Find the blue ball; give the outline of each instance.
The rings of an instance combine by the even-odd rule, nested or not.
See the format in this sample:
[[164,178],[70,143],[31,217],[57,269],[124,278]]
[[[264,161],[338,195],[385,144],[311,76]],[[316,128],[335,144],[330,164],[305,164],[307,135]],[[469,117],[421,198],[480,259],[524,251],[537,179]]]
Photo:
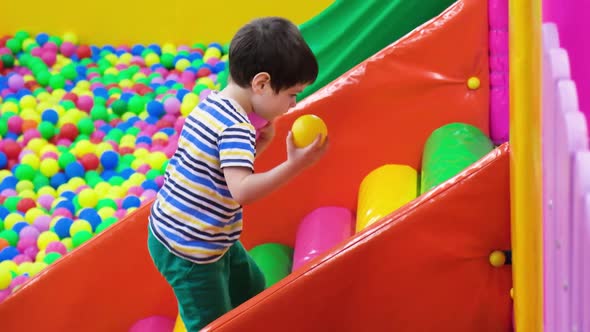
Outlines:
[[52,176],[50,180],[50,184],[52,187],[56,189],[61,185],[67,182],[68,178],[67,177],[63,172],[59,172]]
[[180,89],[177,93],[177,99],[181,101],[182,101],[185,95],[189,93],[190,93],[190,91],[186,89]]
[[73,162],[66,166],[65,171],[66,174],[68,178],[72,178],[79,177],[83,178],[85,173],[85,170],[81,163],[77,162]]
[[101,97],[105,99],[108,99],[109,95],[109,93],[107,89],[102,87],[99,87],[93,90],[93,94],[97,97]]
[[171,88],[177,83],[178,83],[177,81],[173,80],[167,80],[164,84],[166,87]]
[[58,236],[61,239],[65,238],[70,237],[70,228],[73,224],[73,220],[69,218],[65,217],[58,219],[53,228],[53,230]]
[[125,92],[123,93],[122,93],[119,99],[124,100],[122,101],[128,102],[134,95],[133,93]]
[[141,120],[140,118],[136,116],[133,116],[127,120],[126,123],[127,123],[131,126],[133,126],[136,122]]
[[128,180],[132,175],[136,173],[135,170],[134,170],[130,168],[126,168],[122,170],[119,175],[126,180]]
[[73,200],[76,195],[76,193],[72,191],[65,191],[61,193],[60,196],[65,198],[69,200]]
[[217,63],[213,66],[213,71],[214,73],[218,73],[224,71],[226,67],[226,63],[222,61],[221,61]]
[[151,137],[147,136],[138,136],[136,140],[136,144],[145,143],[149,145],[153,144],[152,143],[152,141]]
[[146,180],[142,183],[141,187],[145,190],[147,190],[151,189],[157,191],[159,190],[159,186],[157,184],[154,180]]
[[198,59],[202,59],[203,57],[203,55],[199,53],[195,52],[196,53],[192,53],[189,55],[189,59],[191,62]]
[[151,116],[148,116],[145,120],[145,122],[151,125],[155,125],[159,120],[158,118],[150,115]]
[[25,96],[31,95],[32,93],[29,89],[23,88],[22,88],[17,91],[17,97],[20,99]]
[[58,113],[55,110],[51,109],[46,109],[42,114],[42,121],[46,121],[51,123],[53,124],[57,124],[59,117]]
[[[8,176],[3,179],[2,184],[7,186],[7,188],[11,189],[15,189],[17,184],[20,181],[14,176]],[[13,173],[14,175],[14,172]]]
[[162,51],[160,46],[156,44],[152,44],[147,47],[156,53],[156,54],[161,55],[161,53]]
[[121,122],[123,123],[119,123],[116,127],[117,128],[121,130],[121,131],[125,131],[131,127],[131,125],[130,124],[126,122]]
[[134,207],[138,208],[141,204],[141,200],[136,196],[132,195],[125,198],[122,203],[122,208],[127,209]]
[[216,42],[213,42],[208,45],[208,48],[216,48],[221,52],[223,52],[223,46],[220,44]]
[[101,175],[102,178],[106,181],[107,181],[114,176],[117,176],[117,172],[113,170],[105,170]]
[[37,43],[41,46],[42,46],[48,42],[49,40],[49,35],[45,33],[39,33],[36,37],[35,39]]
[[103,125],[98,129],[101,131],[105,133],[107,133],[114,128],[111,125],[107,124],[104,125]]
[[79,218],[88,221],[91,225],[93,229],[93,231],[95,231],[97,226],[102,222],[102,219],[95,209],[91,208],[85,208],[81,210],[79,214]]
[[147,105],[147,111],[150,116],[158,118],[162,117],[165,113],[164,105],[160,102],[155,100],[151,100]]
[[0,219],[5,219],[8,215],[10,212],[6,207],[2,206],[0,206]]
[[0,152],[0,168],[2,169],[6,167],[8,160],[6,154],[2,152]]
[[78,78],[83,79],[85,78],[87,72],[87,68],[85,66],[81,65],[80,65],[76,67],[76,70],[78,74]]
[[138,45],[134,45],[131,50],[131,54],[135,56],[140,56],[143,52],[145,49],[146,48],[142,45],[136,44]]
[[74,204],[70,201],[64,200],[65,201],[60,201],[60,202],[56,204],[55,209],[62,208],[64,208],[70,211],[74,216],[75,212],[75,208]]
[[25,227],[29,225],[27,222],[18,222],[13,225],[12,230],[16,232],[17,234]]
[[19,252],[17,248],[12,246],[8,246],[0,250],[0,262],[7,260],[11,260],[19,254]]
[[168,128],[164,128],[160,130],[159,131],[166,134],[168,136],[172,136],[175,132],[174,128],[166,127]]
[[19,137],[19,135],[15,133],[11,132],[7,132],[4,137],[4,139],[8,139],[10,140],[17,141],[17,140]]
[[116,49],[111,45],[104,45],[102,48],[103,51],[106,51],[110,53],[115,53],[116,51]]
[[119,155],[115,152],[110,150],[106,150],[108,151],[103,152],[100,158],[100,161],[103,166],[104,169],[107,170],[115,169],[117,166],[119,162]]

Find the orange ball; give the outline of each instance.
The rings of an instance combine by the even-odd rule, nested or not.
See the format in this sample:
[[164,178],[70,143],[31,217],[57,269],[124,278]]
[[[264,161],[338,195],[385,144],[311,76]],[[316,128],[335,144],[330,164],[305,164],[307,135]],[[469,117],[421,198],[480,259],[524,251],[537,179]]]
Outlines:
[[0,238],[0,250],[4,249],[5,247],[9,246],[9,245],[8,241],[2,238]]
[[24,120],[22,125],[22,129],[24,133],[25,132],[31,129],[34,129],[38,127],[38,125],[36,121],[32,120]]

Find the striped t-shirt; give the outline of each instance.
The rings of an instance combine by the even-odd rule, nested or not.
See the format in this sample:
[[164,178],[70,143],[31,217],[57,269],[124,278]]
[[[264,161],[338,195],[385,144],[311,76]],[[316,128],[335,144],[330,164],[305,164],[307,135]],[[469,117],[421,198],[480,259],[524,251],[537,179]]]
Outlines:
[[236,102],[223,98],[216,93],[212,93],[199,104],[186,119],[178,143],[178,147],[166,170],[165,181],[154,202],[149,219],[150,228],[157,239],[174,254],[196,263],[209,263],[220,259],[225,252],[240,236],[242,229],[242,207],[232,198],[223,174],[222,167],[237,166],[254,169],[255,147],[255,130],[250,122],[246,113]]

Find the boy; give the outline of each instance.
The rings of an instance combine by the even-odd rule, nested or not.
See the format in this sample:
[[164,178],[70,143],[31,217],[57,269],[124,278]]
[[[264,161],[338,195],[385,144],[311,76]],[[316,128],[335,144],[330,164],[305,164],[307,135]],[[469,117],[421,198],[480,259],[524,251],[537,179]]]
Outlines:
[[[227,88],[218,93],[211,93],[187,118],[179,139],[177,151],[170,161],[166,172],[165,181],[153,205],[149,219],[148,246],[154,264],[172,287],[179,304],[179,311],[188,331],[197,331],[225,313],[264,290],[265,281],[261,272],[238,240],[242,229],[242,207],[267,195],[319,160],[326,150],[327,142],[321,145],[319,136],[311,146],[299,149],[294,146],[291,132],[287,138],[287,160],[265,173],[253,173],[255,156],[267,147],[274,135],[273,120],[295,105],[297,94],[316,79],[318,71],[317,61],[295,25],[283,18],[271,17],[255,20],[241,28],[231,41],[229,54],[230,76]],[[247,118],[250,111],[270,122],[261,130],[259,139],[255,143],[255,130]]]

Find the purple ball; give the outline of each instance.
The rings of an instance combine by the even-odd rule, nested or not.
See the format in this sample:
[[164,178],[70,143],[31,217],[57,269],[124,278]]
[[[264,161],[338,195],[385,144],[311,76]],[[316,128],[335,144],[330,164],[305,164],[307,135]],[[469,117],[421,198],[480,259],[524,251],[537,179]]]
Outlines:
[[42,215],[38,217],[34,220],[33,226],[40,232],[41,232],[49,230],[49,226],[51,221],[51,217],[46,215]]
[[1,195],[9,197],[16,196],[17,196],[17,192],[15,190],[11,189],[6,189],[1,192]]
[[29,279],[26,275],[22,275],[15,277],[11,282],[10,284],[10,288],[14,289],[15,288],[22,285],[23,284]]
[[51,210],[51,206],[54,200],[54,198],[52,195],[44,194],[46,195],[41,195],[38,199],[39,204],[44,208],[47,210]]
[[35,260],[37,255],[39,251],[40,250],[36,247],[29,247],[22,253],[27,256],[33,261]]
[[209,89],[204,89],[200,94],[199,96],[199,100],[205,100],[207,97],[211,92],[211,90]]
[[139,166],[137,170],[137,172],[144,174],[146,174],[150,169],[151,171],[151,167],[147,164],[142,164],[144,165]]
[[155,179],[156,184],[160,187],[162,187],[164,183],[164,176],[160,175],[161,176],[157,176]]
[[38,237],[40,233],[40,232],[36,227],[32,226],[26,226],[20,231],[19,235],[21,239],[24,238],[31,238],[36,240]]
[[12,75],[8,80],[8,86],[14,91],[18,91],[18,90],[23,88],[24,86],[24,80],[22,76],[15,74],[16,75]]
[[11,293],[11,289],[7,288],[9,289],[1,290],[0,291],[0,303],[4,301]]
[[164,102],[164,108],[167,113],[175,115],[179,113],[181,104],[179,100],[175,97],[168,97]]
[[27,248],[36,246],[37,242],[35,238],[28,237],[24,237],[19,240],[17,244],[17,248],[21,253],[25,251]]
[[67,249],[63,243],[58,241],[54,242],[52,242],[48,244],[45,250],[46,250],[46,253],[55,252],[60,253],[62,256],[66,254],[67,253]]

